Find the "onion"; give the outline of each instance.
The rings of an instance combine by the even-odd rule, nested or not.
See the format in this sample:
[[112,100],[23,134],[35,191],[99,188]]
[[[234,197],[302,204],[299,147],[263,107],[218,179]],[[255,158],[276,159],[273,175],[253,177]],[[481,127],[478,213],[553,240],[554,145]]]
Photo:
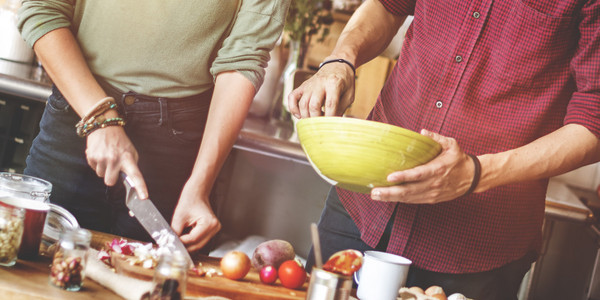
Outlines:
[[235,280],[239,280],[243,278],[247,275],[249,271],[251,266],[251,262],[248,256],[244,252],[238,251],[230,251],[224,255],[220,262],[221,270],[224,276],[230,279]]

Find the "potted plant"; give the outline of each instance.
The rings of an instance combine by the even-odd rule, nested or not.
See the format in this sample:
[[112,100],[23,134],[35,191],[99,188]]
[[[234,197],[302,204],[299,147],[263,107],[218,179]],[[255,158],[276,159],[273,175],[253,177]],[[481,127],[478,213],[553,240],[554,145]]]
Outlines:
[[289,43],[290,53],[290,59],[296,62],[296,68],[303,68],[307,51],[313,36],[318,35],[318,42],[322,42],[329,33],[329,25],[333,23],[333,17],[331,11],[331,0],[292,0],[290,6],[284,27],[284,32]]

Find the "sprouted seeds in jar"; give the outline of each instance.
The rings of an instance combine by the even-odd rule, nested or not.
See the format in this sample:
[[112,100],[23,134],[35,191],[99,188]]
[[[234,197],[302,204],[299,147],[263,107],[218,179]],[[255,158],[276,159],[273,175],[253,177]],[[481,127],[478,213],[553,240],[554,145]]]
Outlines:
[[25,211],[23,209],[9,206],[0,205],[0,265],[5,266],[11,266],[15,264],[17,260],[17,256],[21,242],[24,224],[24,215]]

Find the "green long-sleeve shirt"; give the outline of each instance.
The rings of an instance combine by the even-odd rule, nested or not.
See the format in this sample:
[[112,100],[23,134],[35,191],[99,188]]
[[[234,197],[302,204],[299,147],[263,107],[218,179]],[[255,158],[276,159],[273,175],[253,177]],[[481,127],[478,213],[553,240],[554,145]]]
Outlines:
[[290,0],[144,0],[24,0],[19,13],[19,28],[28,45],[33,45],[43,35],[58,28],[69,27],[74,34],[93,74],[121,90],[162,97],[183,97],[200,93],[211,88],[218,73],[233,70],[241,73],[251,81],[257,90],[262,83],[265,67],[269,58],[269,52],[281,34],[285,17]]

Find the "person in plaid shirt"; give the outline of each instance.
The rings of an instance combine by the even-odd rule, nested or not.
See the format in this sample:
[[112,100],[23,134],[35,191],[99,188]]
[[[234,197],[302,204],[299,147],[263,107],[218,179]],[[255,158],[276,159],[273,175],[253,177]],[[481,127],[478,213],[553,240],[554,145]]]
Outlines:
[[[536,0],[492,1],[366,0],[350,19],[331,54],[324,62],[317,73],[288,96],[288,108],[296,118],[341,115],[354,99],[354,68],[377,56],[384,50],[408,15],[414,16],[397,63],[384,86],[368,119],[392,124],[416,131],[432,138],[442,145],[442,153],[428,164],[389,174],[388,180],[402,185],[373,188],[370,194],[361,194],[338,188],[331,189],[319,224],[324,258],[341,249],[353,248],[359,250],[377,249],[405,256],[413,261],[406,286],[441,285],[448,294],[458,292],[475,299],[516,299],[521,280],[539,253],[546,191],[548,178],[600,160],[600,2],[591,0],[544,1]],[[314,262],[309,258],[308,269]]]

